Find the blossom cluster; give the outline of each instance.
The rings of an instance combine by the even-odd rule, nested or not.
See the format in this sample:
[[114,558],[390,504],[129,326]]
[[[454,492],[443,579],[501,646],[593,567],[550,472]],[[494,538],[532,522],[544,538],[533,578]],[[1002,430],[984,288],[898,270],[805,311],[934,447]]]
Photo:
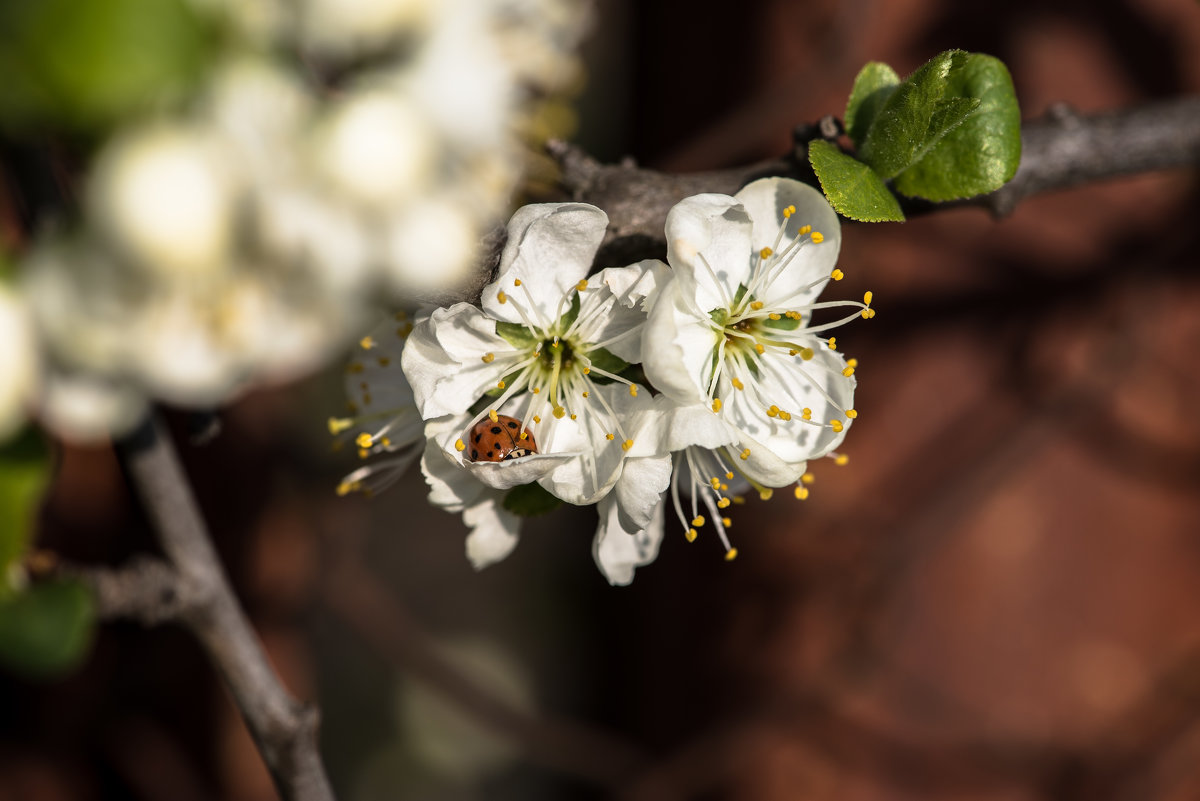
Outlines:
[[21,325],[22,337],[6,339],[0,362],[36,360],[23,386],[0,398],[0,422],[30,410],[60,435],[79,440],[119,433],[136,421],[150,399],[201,409],[218,404],[248,385],[294,377],[335,357],[382,303],[446,291],[470,276],[480,239],[503,219],[521,179],[528,131],[538,106],[580,71],[575,51],[589,21],[585,0],[271,0],[259,3],[189,0],[199,14],[225,31],[220,51],[193,92],[109,131],[81,173],[80,222],[40,230],[15,271],[19,278],[0,300],[0,326]]
[[[666,217],[667,263],[655,260],[590,273],[609,220],[601,209],[577,202],[525,206],[513,216],[495,280],[483,290],[479,305],[464,303],[391,318],[362,341],[345,377],[355,415],[331,422],[331,430],[353,436],[362,456],[391,454],[348,475],[339,491],[379,491],[419,455],[433,504],[461,514],[468,528],[467,557],[478,568],[504,558],[516,544],[522,511],[541,494],[576,505],[596,504],[600,518],[592,552],[601,571],[614,585],[631,582],[635,568],[656,558],[670,510],[689,541],[714,529],[728,560],[738,553],[728,540],[728,507],[743,493],[792,486],[798,499],[807,496],[808,460],[833,455],[858,414],[853,407],[855,360],[842,357],[829,331],[854,318],[874,316],[869,291],[861,301],[817,301],[825,283],[843,277],[836,264],[841,239],[838,218],[819,191],[792,179],[768,178],[751,183],[735,195],[703,194],[680,201]],[[842,317],[815,324],[814,311],[846,308]]]

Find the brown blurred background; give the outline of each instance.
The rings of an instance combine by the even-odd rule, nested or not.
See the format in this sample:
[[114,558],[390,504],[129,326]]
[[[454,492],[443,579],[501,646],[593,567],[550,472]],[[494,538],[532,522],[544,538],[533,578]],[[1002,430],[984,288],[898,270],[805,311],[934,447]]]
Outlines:
[[[1033,198],[1002,222],[971,209],[944,213],[898,225],[846,226],[838,292],[848,298],[872,288],[879,316],[838,331],[839,349],[859,359],[859,417],[846,443],[849,465],[818,464],[811,499],[754,500],[737,509],[730,535],[742,556],[728,564],[711,538],[689,545],[671,525],[660,557],[627,588],[609,588],[590,560],[594,514],[570,508],[530,521],[513,556],[478,575],[466,563],[460,522],[427,506],[417,473],[378,499],[338,499],[332,491],[354,457],[330,452],[323,421],[342,407],[339,371],[249,397],[228,411],[220,438],[183,456],[235,584],[287,686],[321,706],[323,750],[341,799],[767,799],[1048,801],[1200,798],[1200,218],[1195,171],[1144,176]],[[947,47],[991,53],[1010,65],[1026,119],[1061,101],[1090,112],[1200,91],[1200,6],[1193,0],[967,3],[903,0],[647,3],[601,2],[578,138],[598,155],[672,170],[711,169],[786,151],[792,126],[841,110],[857,68],[882,59],[904,74]],[[106,624],[84,669],[57,684],[31,685],[0,675],[0,799],[273,799],[271,783],[233,707],[199,648],[179,629]],[[153,544],[110,451],[67,449],[43,519],[42,544],[76,560],[116,564]]]

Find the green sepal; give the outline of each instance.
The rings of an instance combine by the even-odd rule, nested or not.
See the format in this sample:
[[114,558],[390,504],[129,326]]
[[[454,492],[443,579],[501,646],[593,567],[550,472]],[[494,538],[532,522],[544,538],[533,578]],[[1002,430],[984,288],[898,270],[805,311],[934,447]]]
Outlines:
[[534,347],[541,338],[522,324],[496,321],[496,333],[515,348],[522,350]]
[[759,323],[764,327],[778,330],[789,331],[794,330],[799,327],[801,320],[794,318],[782,316],[777,321],[769,318],[762,318]]
[[[604,348],[594,348],[587,353],[587,357],[593,367],[615,375],[621,375],[630,365]],[[597,384],[611,383],[613,380],[597,374],[593,374],[588,377]]]
[[867,165],[850,156],[843,153],[832,143],[818,140],[809,143],[809,159],[828,201],[839,213],[848,218],[865,222],[903,221],[905,217],[897,199],[888,188],[881,177]]
[[879,110],[901,82],[899,75],[887,64],[880,62],[869,62],[862,68],[857,76],[845,109],[844,120],[846,131],[852,141],[861,146]]
[[552,494],[537,483],[533,483],[515,487],[508,491],[502,502],[503,508],[513,514],[524,517],[537,516],[548,513],[562,505],[563,501]]
[[572,296],[571,305],[559,321],[557,331],[560,335],[565,334],[578,317],[581,306],[581,301],[579,293],[577,292]]
[[33,585],[25,591],[0,601],[0,663],[14,672],[30,678],[51,678],[62,674],[77,666],[85,656],[93,638],[95,619],[94,601],[90,592],[82,583],[71,579]]

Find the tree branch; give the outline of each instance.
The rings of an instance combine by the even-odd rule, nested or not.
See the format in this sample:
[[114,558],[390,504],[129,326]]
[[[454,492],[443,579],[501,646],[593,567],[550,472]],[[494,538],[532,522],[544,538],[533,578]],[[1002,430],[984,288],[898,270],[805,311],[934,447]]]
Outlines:
[[167,560],[139,560],[118,571],[90,571],[88,577],[96,591],[103,615],[127,614],[150,624],[175,617],[196,636],[224,678],[281,795],[287,801],[332,801],[333,797],[317,747],[318,716],[314,708],[299,703],[282,687],[234,594],[220,564],[172,442],[156,417],[150,417],[131,435],[118,444],[118,450],[157,534]]
[[[962,206],[981,206],[999,217],[1011,213],[1019,202],[1032,195],[1123,175],[1200,164],[1200,98],[1189,97],[1093,115],[1081,115],[1060,104],[1046,115],[1022,126],[1023,158],[1016,176],[997,192],[964,201],[936,204],[921,200],[901,199],[906,214],[912,216]],[[818,185],[807,161],[807,141],[818,138],[835,139],[838,131],[825,120],[798,130],[796,151],[779,158],[719,171],[673,175],[640,168],[629,162],[613,165],[603,165],[581,149],[565,142],[551,142],[548,150],[562,170],[561,186],[572,199],[596,205],[606,211],[611,222],[597,262],[599,267],[658,256],[665,252],[664,225],[668,209],[685,197],[704,192],[733,193],[756,178],[773,175],[790,177]]]

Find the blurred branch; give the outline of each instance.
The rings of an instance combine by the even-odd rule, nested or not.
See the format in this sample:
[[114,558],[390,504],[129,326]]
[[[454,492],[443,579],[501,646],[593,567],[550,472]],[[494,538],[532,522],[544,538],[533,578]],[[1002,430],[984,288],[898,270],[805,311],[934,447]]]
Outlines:
[[233,592],[218,559],[172,442],[156,417],[150,417],[134,433],[119,443],[118,450],[166,554],[166,560],[141,560],[115,571],[89,573],[103,615],[125,614],[150,623],[175,617],[196,636],[226,681],[282,797],[288,801],[332,801],[333,797],[317,747],[318,715],[314,709],[295,700],[281,685]]
[[[901,199],[905,212],[911,216],[965,206],[983,207],[999,217],[1011,213],[1018,203],[1032,195],[1123,175],[1200,164],[1200,97],[1187,97],[1100,114],[1080,115],[1063,104],[1052,108],[1045,116],[1024,124],[1022,163],[1014,179],[994,193],[952,203],[936,204],[921,200]],[[796,150],[779,158],[713,172],[670,174],[640,168],[630,162],[604,165],[575,145],[553,141],[548,148],[562,170],[561,186],[572,199],[597,205],[609,214],[610,224],[600,258],[601,266],[660,255],[666,250],[663,232],[667,211],[686,196],[706,192],[733,193],[751,181],[764,176],[785,176],[818,185],[807,161],[807,142],[817,138],[836,139],[837,133],[828,117],[816,124],[798,129]]]

